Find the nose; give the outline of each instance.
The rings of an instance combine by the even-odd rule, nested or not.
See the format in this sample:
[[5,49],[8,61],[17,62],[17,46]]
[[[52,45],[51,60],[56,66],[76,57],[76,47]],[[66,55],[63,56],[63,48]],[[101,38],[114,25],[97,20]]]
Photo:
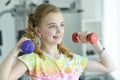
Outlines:
[[61,27],[57,27],[57,33],[61,33],[62,32],[62,28]]

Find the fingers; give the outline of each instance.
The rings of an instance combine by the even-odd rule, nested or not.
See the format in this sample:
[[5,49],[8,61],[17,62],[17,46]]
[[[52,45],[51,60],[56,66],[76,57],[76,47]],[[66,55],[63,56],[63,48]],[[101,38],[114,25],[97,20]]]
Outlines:
[[32,40],[26,37],[22,37],[19,41],[22,43],[23,42],[26,40]]
[[89,41],[86,39],[87,35],[91,32],[83,31],[85,32],[79,32],[77,37],[76,37],[78,41],[78,42],[83,43],[87,43]]
[[22,37],[17,43],[17,46],[20,47],[23,42],[27,40],[32,40],[26,37]]

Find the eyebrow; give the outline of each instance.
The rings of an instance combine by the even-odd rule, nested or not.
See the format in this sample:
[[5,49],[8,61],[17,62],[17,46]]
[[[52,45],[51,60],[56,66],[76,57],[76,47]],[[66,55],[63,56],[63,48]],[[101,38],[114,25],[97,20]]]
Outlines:
[[[57,23],[50,23],[47,25],[55,24]],[[65,21],[61,22],[61,23],[65,23],[63,22]]]

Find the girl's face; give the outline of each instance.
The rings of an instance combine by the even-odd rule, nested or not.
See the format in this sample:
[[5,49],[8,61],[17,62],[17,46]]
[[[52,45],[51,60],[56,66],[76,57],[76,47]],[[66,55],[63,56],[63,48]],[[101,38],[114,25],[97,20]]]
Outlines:
[[58,12],[54,13],[50,13],[44,17],[44,19],[42,21],[42,25],[40,27],[41,41],[44,43],[53,44],[57,44],[61,43],[62,39],[64,35],[64,24],[63,15],[60,13],[56,13]]

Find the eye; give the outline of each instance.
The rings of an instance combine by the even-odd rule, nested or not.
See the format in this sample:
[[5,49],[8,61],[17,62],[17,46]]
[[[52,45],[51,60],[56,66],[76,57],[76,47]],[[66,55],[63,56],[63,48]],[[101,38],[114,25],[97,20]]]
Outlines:
[[61,27],[64,27],[64,23],[63,24],[62,22]]
[[56,28],[56,25],[50,25],[49,28]]

